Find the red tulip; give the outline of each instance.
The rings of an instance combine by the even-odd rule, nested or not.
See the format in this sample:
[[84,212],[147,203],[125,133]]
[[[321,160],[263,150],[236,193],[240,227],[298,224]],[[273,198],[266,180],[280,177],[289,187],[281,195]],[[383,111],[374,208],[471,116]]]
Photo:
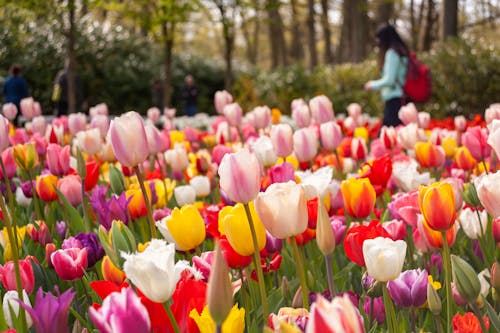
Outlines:
[[51,256],[51,261],[57,273],[61,279],[70,281],[81,278],[84,274],[85,270],[88,266],[87,251],[86,247],[82,249],[78,248],[69,248],[55,251]]
[[[31,258],[27,258],[23,260],[19,260],[20,275],[22,284],[22,288],[29,294],[34,290],[34,281],[35,277]],[[9,261],[2,266],[0,264],[0,278],[2,283],[6,290],[16,290],[16,279],[13,261]]]
[[252,261],[252,256],[243,256],[238,254],[231,246],[228,240],[224,236],[218,240],[224,257],[229,267],[233,269],[243,268],[249,266]]
[[373,186],[377,195],[379,195],[383,193],[392,174],[392,161],[390,155],[386,155],[382,157],[366,163],[363,166],[361,170],[361,178],[368,178]]
[[350,260],[354,262],[360,266],[365,266],[365,263],[363,253],[363,244],[365,240],[369,239],[373,239],[379,237],[391,238],[390,234],[385,230],[378,220],[373,220],[367,225],[359,225],[349,228],[344,239],[344,250],[346,255]]

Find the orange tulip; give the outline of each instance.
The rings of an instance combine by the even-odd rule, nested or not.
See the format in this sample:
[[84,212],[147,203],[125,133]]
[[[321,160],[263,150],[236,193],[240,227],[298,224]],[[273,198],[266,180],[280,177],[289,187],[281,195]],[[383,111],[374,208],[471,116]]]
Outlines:
[[443,165],[445,161],[445,154],[444,150],[441,146],[437,146],[429,142],[417,142],[414,147],[415,149],[416,159],[422,167],[427,168],[435,167],[439,167]]
[[445,182],[436,182],[428,186],[421,186],[419,189],[419,193],[418,197],[420,210],[430,228],[437,231],[445,231],[449,229],[453,226],[456,217],[455,204],[455,197],[452,185]]
[[344,202],[344,206],[348,214],[357,218],[365,218],[373,211],[376,198],[376,193],[373,186],[367,178],[350,178],[341,182],[341,189]]
[[455,163],[456,161],[458,167],[461,169],[468,171],[472,170],[476,167],[477,163],[477,161],[471,154],[467,147],[463,146],[462,146],[457,149],[457,151],[455,155]]
[[[417,225],[418,230],[423,238],[426,245],[429,249],[435,249],[443,247],[443,241],[442,232],[438,231],[432,229],[421,215],[418,220]],[[456,238],[457,231],[454,224],[446,231],[446,235],[448,246],[452,246]]]
[[58,179],[56,175],[48,174],[44,176],[37,177],[36,182],[36,191],[41,200],[46,201],[44,202],[49,202],[53,201],[57,199],[58,195],[56,191]]
[[[139,189],[130,189],[126,191],[126,194],[127,200],[130,200],[128,205],[128,209],[132,219],[143,216],[146,216],[147,212],[144,197],[141,190]],[[145,188],[148,190],[149,187]]]
[[118,267],[114,265],[110,258],[108,256],[104,256],[102,261],[102,265],[101,267],[102,273],[104,280],[111,282],[112,282],[117,285],[120,285],[125,279],[125,273],[118,268]]

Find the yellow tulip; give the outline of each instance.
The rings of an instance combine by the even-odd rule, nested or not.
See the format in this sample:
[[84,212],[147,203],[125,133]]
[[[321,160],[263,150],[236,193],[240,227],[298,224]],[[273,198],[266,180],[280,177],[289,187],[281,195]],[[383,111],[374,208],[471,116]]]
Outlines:
[[364,142],[368,142],[369,136],[368,130],[364,127],[357,127],[354,132],[354,137],[358,138],[362,138],[366,141]]
[[169,179],[171,178],[167,178],[163,180],[156,180],[154,184],[157,198],[157,200],[154,206],[156,208],[162,208],[166,206],[170,200],[173,194],[173,191],[176,185],[176,181]]
[[26,144],[19,144],[13,147],[13,153],[14,159],[19,168],[26,170],[30,170],[38,164],[39,159],[35,147],[31,142]]
[[[240,202],[234,206],[227,206],[222,209],[219,214],[219,231],[222,235],[226,235],[228,241],[235,251],[242,256],[249,256],[254,253],[254,249],[250,227],[245,211],[244,207]],[[266,234],[265,229],[255,209],[253,202],[250,202],[249,205],[256,233],[259,250],[261,250],[265,247],[266,241]]]
[[[4,257],[5,261],[8,261],[13,259],[12,247],[8,236],[7,228],[5,226],[3,229],[3,240],[2,244],[4,248]],[[25,237],[26,231],[26,226],[24,226],[20,227],[16,226],[16,232],[18,245],[18,249],[22,247],[22,243]]]
[[176,144],[174,143],[182,143],[185,139],[184,133],[181,131],[170,131],[170,137],[171,145],[172,147]]
[[180,209],[175,207],[170,216],[166,219],[166,223],[168,230],[178,246],[184,250],[190,250],[195,248],[205,240],[206,234],[205,224],[203,219],[197,208],[193,205],[185,205]]
[[436,182],[428,186],[420,186],[419,191],[418,200],[420,209],[424,217],[430,228],[437,231],[445,231],[449,229],[454,225],[456,216],[455,205],[455,196],[453,188],[451,184],[444,182]]
[[443,148],[445,152],[446,157],[448,158],[452,158],[454,157],[457,150],[457,143],[455,139],[451,137],[446,137],[442,139],[441,145]]
[[[222,333],[240,333],[244,331],[245,323],[245,308],[238,308],[238,304],[235,304],[226,319],[222,325]],[[189,317],[193,319],[196,323],[201,333],[213,333],[216,327],[214,322],[209,313],[207,305],[204,307],[200,315],[196,309],[191,310]]]

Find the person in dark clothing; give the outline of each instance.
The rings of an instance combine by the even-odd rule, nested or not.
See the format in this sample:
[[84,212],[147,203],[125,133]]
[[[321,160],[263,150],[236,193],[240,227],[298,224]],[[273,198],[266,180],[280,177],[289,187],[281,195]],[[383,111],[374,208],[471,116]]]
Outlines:
[[5,97],[5,103],[12,103],[17,106],[18,112],[14,120],[14,124],[18,126],[18,119],[21,111],[20,108],[20,100],[29,96],[29,91],[28,86],[26,82],[22,76],[22,66],[15,64],[10,67],[9,73],[9,77],[4,81],[3,88],[3,93]]
[[[57,117],[68,114],[68,103],[69,99],[68,84],[68,66],[65,66],[65,68],[57,74],[55,82],[54,91],[52,98],[53,102],[57,103]],[[83,99],[83,93],[82,84],[79,75],[76,73],[74,73],[75,90],[75,94],[76,112],[80,112]]]
[[184,114],[188,116],[194,116],[197,112],[197,98],[198,92],[192,75],[187,75],[185,78],[185,84],[182,91],[182,98],[184,105],[183,104],[184,110]]

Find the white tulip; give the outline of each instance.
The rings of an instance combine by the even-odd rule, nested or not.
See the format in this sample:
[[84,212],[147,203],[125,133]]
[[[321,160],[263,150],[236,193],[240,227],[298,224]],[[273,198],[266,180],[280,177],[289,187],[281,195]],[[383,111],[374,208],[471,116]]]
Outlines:
[[458,218],[462,228],[467,236],[471,239],[476,239],[480,237],[486,233],[488,218],[486,210],[479,212],[480,220],[478,222],[478,215],[473,209],[469,208],[463,208]]
[[380,282],[385,282],[396,279],[401,273],[406,254],[407,244],[401,240],[393,241],[391,238],[377,237],[378,238],[365,240],[363,244],[363,254],[368,274],[376,280]]
[[186,204],[192,204],[195,202],[196,198],[196,191],[194,187],[190,185],[182,185],[184,186],[179,186],[175,187],[174,191],[174,195],[176,200],[179,207],[183,206]]
[[[20,305],[18,301],[19,298],[17,290],[10,290],[5,293],[3,300],[2,307],[4,314],[5,320],[8,326],[12,328],[14,327],[13,319],[11,315],[11,309],[17,318],[19,315],[19,311]],[[31,304],[28,296],[25,290],[23,290],[23,302],[27,305],[31,307]],[[26,322],[29,329],[32,326],[33,322],[31,317],[25,310],[26,318]]]
[[262,165],[266,167],[274,165],[278,157],[274,151],[273,144],[270,138],[266,136],[260,136],[252,145],[252,149],[260,163]]
[[196,195],[196,196],[201,197],[205,197],[209,195],[210,193],[210,181],[208,177],[199,175],[199,176],[192,177],[189,183],[195,189]]

